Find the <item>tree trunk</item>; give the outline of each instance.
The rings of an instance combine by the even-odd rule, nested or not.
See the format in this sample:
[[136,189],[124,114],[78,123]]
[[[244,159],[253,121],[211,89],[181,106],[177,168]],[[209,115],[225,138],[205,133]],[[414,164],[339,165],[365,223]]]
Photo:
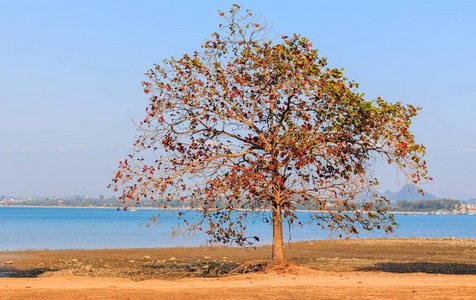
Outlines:
[[283,240],[283,227],[281,207],[279,205],[275,205],[273,211],[273,235],[272,258],[272,263],[273,267],[286,267],[287,261]]

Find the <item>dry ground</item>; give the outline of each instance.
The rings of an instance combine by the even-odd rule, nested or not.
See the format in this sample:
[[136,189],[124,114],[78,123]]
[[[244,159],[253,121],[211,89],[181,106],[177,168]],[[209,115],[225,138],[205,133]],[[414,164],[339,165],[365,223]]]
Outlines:
[[[444,239],[376,239],[372,240],[329,240],[293,243],[287,246],[287,256],[293,264],[286,270],[266,270],[265,264],[270,258],[270,246],[243,249],[224,247],[80,250],[0,252],[0,275],[17,278],[0,278],[0,299],[191,299],[250,299],[260,297],[264,299],[360,299],[373,298],[414,299],[476,299],[476,240]],[[247,267],[241,267],[245,262]]]

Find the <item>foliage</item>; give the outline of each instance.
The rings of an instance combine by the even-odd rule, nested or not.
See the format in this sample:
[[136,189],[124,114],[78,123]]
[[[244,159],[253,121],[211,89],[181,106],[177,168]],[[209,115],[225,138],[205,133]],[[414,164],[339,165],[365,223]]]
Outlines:
[[393,210],[400,211],[406,211],[411,212],[415,211],[426,212],[434,212],[440,210],[453,210],[456,206],[460,208],[461,204],[462,204],[460,200],[441,199],[439,200],[423,200],[408,202],[410,201],[399,201],[397,207]]
[[[313,222],[322,229],[340,230],[347,234],[357,234],[359,226],[366,230],[381,229],[392,232],[393,216],[376,206],[387,201],[373,192],[378,182],[372,172],[372,164],[380,159],[396,165],[405,177],[414,183],[427,178],[423,159],[424,147],[416,143],[409,127],[419,108],[389,103],[379,98],[373,101],[364,100],[364,94],[357,93],[358,84],[345,78],[341,70],[327,68],[327,58],[320,58],[308,40],[298,35],[284,36],[278,41],[267,39],[271,29],[248,11],[243,15],[240,6],[234,6],[227,15],[220,13],[225,21],[199,51],[167,60],[147,73],[148,81],[143,82],[145,92],[152,95],[143,121],[137,124],[140,131],[129,158],[121,162],[112,186],[121,192],[125,206],[146,199],[154,200],[160,208],[167,208],[176,198],[186,202],[201,214],[191,220],[187,214],[179,213],[185,220],[173,234],[199,230],[207,233],[213,241],[243,245],[259,238],[245,235],[245,221],[253,211],[271,211],[274,231],[274,245],[282,248],[282,217],[291,225],[303,226],[294,213],[297,207],[312,210]],[[362,210],[350,213],[363,198]],[[230,213],[239,210],[235,217]],[[151,153],[156,157],[150,161]]]

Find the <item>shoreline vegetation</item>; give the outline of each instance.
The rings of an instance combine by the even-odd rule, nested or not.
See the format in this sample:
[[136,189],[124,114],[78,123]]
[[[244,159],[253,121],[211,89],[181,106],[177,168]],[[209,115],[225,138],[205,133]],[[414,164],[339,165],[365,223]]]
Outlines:
[[2,299],[37,298],[60,299],[93,297],[143,299],[165,298],[184,299],[223,299],[224,292],[230,298],[250,299],[258,297],[277,299],[286,299],[298,295],[304,299],[341,299],[351,296],[355,298],[408,299],[417,297],[426,298],[458,298],[471,299],[476,291],[476,239],[433,239],[413,238],[401,239],[322,240],[291,243],[285,246],[291,264],[287,269],[279,270],[265,269],[271,258],[270,245],[253,248],[239,248],[219,246],[205,247],[79,250],[35,250],[0,252],[0,292]]
[[[117,207],[97,206],[75,206],[53,205],[46,206],[26,205],[1,205],[0,203],[0,207],[33,208],[70,208],[93,209],[110,209],[117,210]],[[127,211],[144,210],[157,210],[160,208],[155,207],[128,207]],[[162,210],[197,210],[187,207],[168,207],[159,209]],[[389,213],[396,214],[409,214],[422,213],[418,211],[389,211]],[[302,210],[295,210],[298,212],[316,212],[318,211]],[[234,209],[237,211],[246,211],[248,210],[242,209]],[[350,213],[354,213],[356,211],[347,211]],[[374,212],[373,210],[369,212]],[[258,210],[263,211],[265,210]],[[259,211],[255,210],[253,211]]]
[[[459,200],[444,199],[438,200],[401,201],[391,202],[388,208],[389,213],[402,213],[406,214],[419,213],[426,213],[431,214],[435,213],[444,214],[476,214],[476,205],[464,204]],[[123,209],[124,205],[121,200],[113,199],[93,199],[55,200],[48,199],[42,200],[25,200],[3,199],[0,203],[0,207],[53,207],[76,208],[102,208]],[[127,207],[128,210],[145,209],[158,209],[157,204],[152,201],[142,201],[140,205]],[[189,203],[178,201],[171,201],[166,209],[189,209]],[[297,207],[296,211],[310,211],[303,207]],[[330,210],[338,211],[340,207],[336,207]],[[355,207],[359,210],[359,204]],[[244,211],[247,209],[240,209]]]

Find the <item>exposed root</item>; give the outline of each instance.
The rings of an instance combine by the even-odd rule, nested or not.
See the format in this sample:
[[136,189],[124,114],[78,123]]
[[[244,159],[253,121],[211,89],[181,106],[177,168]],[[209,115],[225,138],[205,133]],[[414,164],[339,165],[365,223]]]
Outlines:
[[237,268],[233,270],[227,274],[225,275],[243,274],[247,273],[263,271],[267,269],[268,265],[268,261],[251,261],[243,264]]

